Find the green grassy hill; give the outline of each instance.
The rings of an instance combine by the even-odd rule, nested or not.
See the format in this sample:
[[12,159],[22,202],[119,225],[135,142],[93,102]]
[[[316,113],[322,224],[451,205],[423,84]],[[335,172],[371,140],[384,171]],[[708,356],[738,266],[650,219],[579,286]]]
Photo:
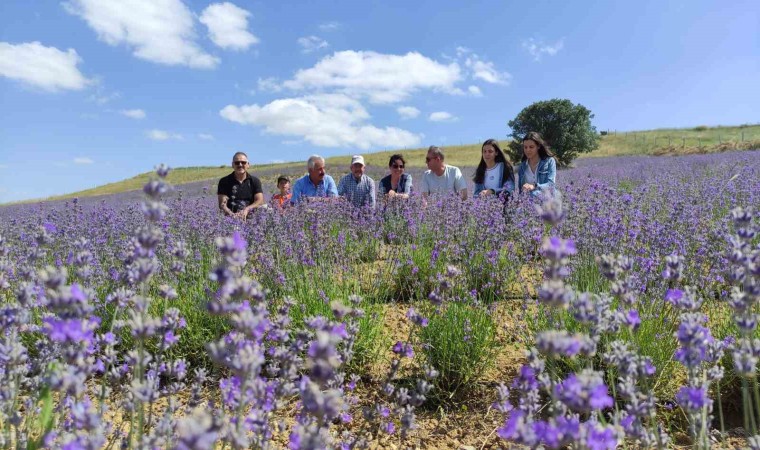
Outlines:
[[[760,148],[760,124],[722,127],[697,127],[685,129],[664,129],[630,132],[618,132],[611,130],[601,137],[600,148],[581,157],[599,157],[633,155],[668,155],[702,153],[739,149]],[[121,181],[69,194],[49,198],[48,200],[111,194],[140,189],[153,173],[149,172]],[[175,185],[211,179],[218,179],[230,172],[231,168],[227,165],[219,167],[190,167],[173,169],[168,176],[168,181]],[[480,142],[467,145],[446,146],[446,163],[458,166],[474,166],[480,159]],[[290,173],[304,167],[304,161],[277,164],[255,165],[251,167],[251,172],[273,169],[279,169],[285,173]],[[409,167],[425,167],[424,159],[427,147],[402,151]],[[366,164],[377,167],[385,167],[391,155],[400,151],[392,150],[374,153],[364,154]],[[327,166],[338,167],[347,166],[348,156],[326,157]],[[502,144],[506,146],[508,141],[504,140]]]

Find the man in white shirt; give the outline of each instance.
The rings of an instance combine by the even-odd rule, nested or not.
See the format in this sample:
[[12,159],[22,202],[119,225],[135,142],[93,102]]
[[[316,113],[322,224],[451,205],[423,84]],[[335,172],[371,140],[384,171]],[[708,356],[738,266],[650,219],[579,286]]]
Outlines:
[[434,146],[430,146],[426,157],[426,161],[428,169],[424,174],[421,184],[422,195],[458,193],[462,199],[467,199],[467,184],[459,168],[445,164],[443,151],[440,147]]

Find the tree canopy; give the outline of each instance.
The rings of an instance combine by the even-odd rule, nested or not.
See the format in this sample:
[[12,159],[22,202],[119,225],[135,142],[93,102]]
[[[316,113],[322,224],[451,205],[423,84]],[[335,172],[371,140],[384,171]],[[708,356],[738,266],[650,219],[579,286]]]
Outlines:
[[507,123],[512,131],[510,135],[514,140],[509,144],[509,151],[513,161],[519,161],[522,157],[522,139],[528,132],[533,131],[540,133],[555,155],[559,166],[568,166],[580,153],[587,153],[597,148],[599,144],[599,136],[591,121],[594,116],[589,109],[580,104],[574,104],[568,99],[553,99],[545,101],[536,102],[525,108],[512,120]]

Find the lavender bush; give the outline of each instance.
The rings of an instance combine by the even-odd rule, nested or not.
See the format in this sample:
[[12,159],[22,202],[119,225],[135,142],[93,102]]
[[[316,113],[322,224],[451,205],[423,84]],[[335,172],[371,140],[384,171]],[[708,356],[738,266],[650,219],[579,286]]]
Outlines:
[[[508,202],[444,199],[427,202],[418,197],[385,205],[372,212],[354,210],[339,203],[311,204],[283,211],[260,210],[245,222],[219,216],[205,184],[173,190],[162,181],[168,169],[161,166],[138,200],[135,194],[0,208],[0,447],[100,448],[111,444],[131,448],[209,448],[221,444],[236,448],[361,448],[384,436],[413,437],[417,407],[473,387],[505,343],[496,336],[498,303],[519,302],[522,314],[507,340],[520,342],[528,354],[515,379],[498,389],[495,407],[506,415],[498,436],[533,447],[611,448],[624,443],[646,447],[668,446],[667,428],[684,430],[695,447],[706,448],[722,437],[722,399],[739,401],[749,446],[759,447],[760,398],[756,378],[760,344],[757,328],[759,247],[760,159],[757,152],[655,159],[625,158],[580,161],[577,168],[559,173],[562,203],[548,199],[542,206],[522,196]],[[408,332],[385,327],[384,322],[393,308],[407,310]],[[683,425],[661,409],[669,403],[683,411]],[[371,408],[361,396],[380,399]]]

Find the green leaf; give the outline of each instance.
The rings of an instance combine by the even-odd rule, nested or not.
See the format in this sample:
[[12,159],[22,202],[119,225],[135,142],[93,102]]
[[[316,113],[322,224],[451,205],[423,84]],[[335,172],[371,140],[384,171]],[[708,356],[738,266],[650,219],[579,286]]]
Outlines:
[[40,414],[37,418],[36,430],[41,430],[38,439],[29,441],[27,445],[27,450],[35,450],[42,447],[42,442],[46,434],[52,430],[54,422],[53,409],[54,405],[53,402],[52,393],[49,386],[45,386],[39,396],[39,401],[42,401],[42,406]]

